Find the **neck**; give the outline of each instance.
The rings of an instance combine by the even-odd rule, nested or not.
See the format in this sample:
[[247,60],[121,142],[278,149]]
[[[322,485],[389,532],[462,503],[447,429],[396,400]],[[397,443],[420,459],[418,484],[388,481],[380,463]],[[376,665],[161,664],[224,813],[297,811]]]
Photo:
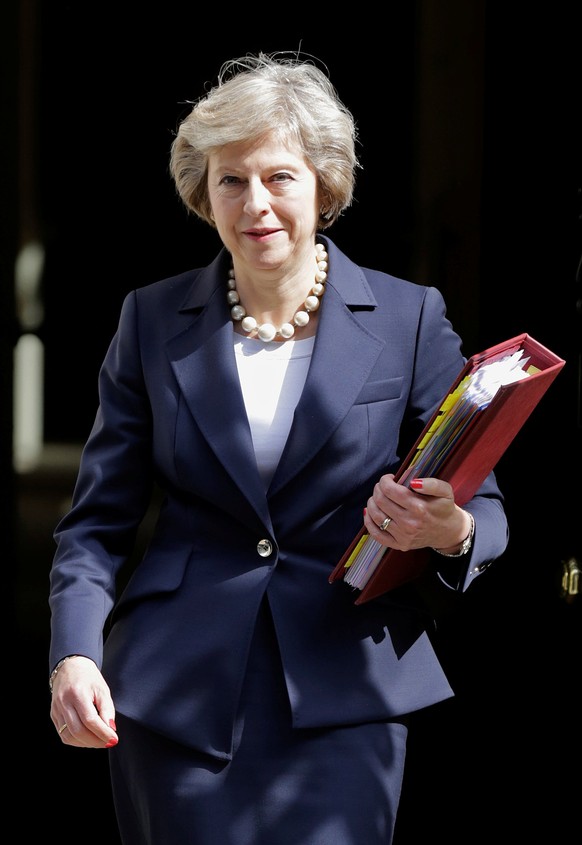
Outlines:
[[236,327],[240,326],[241,332],[265,342],[276,340],[283,341],[294,337],[297,331],[301,331],[301,337],[308,337],[314,333],[315,327],[311,317],[319,309],[320,300],[324,293],[328,267],[327,254],[324,245],[316,244],[314,280],[302,305],[289,320],[276,325],[268,321],[259,323],[256,318],[247,313],[236,288],[236,281],[233,268],[229,272],[227,300],[231,308],[231,315]]

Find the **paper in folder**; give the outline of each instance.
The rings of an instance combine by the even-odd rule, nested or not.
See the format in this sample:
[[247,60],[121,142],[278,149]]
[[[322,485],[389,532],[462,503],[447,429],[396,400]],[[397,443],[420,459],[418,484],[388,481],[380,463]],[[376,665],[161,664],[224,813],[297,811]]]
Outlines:
[[[456,502],[461,507],[471,498],[496,464],[566,362],[527,334],[522,334],[470,357],[395,475],[395,480],[406,485],[415,477],[436,477],[449,482],[453,488]],[[341,578],[360,593],[354,603],[360,604],[420,576],[428,564],[431,554],[429,549],[402,551],[386,548],[370,537],[362,527],[329,577],[330,584]]]

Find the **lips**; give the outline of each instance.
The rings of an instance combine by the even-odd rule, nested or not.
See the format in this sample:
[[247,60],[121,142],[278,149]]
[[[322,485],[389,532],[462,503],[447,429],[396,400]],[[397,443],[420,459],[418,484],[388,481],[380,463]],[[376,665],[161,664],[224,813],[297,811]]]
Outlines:
[[253,229],[245,230],[244,233],[245,235],[257,238],[266,236],[280,231],[279,229],[268,229],[262,228],[264,229]]

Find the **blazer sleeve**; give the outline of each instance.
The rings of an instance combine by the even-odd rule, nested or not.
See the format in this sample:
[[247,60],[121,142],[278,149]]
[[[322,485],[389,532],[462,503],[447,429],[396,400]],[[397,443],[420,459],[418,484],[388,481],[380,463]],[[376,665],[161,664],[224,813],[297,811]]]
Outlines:
[[99,403],[94,423],[82,454],[70,510],[57,526],[54,535],[57,546],[50,574],[51,641],[49,657],[50,668],[67,653],[83,654],[101,666],[104,625],[115,601],[116,577],[133,550],[137,531],[150,503],[153,487],[151,448],[152,415],[142,373],[137,328],[135,294],[129,294],[124,302],[117,331],[112,340],[101,368],[98,381]]
[[[418,355],[411,394],[412,415],[419,434],[466,362],[466,358],[460,354],[460,341],[446,315],[446,305],[441,293],[435,287],[428,287],[426,293],[419,324]],[[460,558],[449,558],[435,552],[432,556],[432,564],[443,584],[452,589],[463,592],[505,551],[509,540],[509,530],[504,505],[504,498],[496,479],[495,473],[491,472],[464,508],[473,515],[475,522],[475,532],[472,547],[468,554]],[[432,397],[427,405],[427,395]],[[416,409],[422,409],[417,415]]]

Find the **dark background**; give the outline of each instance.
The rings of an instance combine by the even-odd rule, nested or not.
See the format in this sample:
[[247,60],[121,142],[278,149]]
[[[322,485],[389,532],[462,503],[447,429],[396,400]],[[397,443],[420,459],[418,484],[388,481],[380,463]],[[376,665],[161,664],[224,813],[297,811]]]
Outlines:
[[[333,9],[252,8],[236,13],[169,1],[145,11],[142,4],[96,4],[5,0],[2,10],[2,176],[0,280],[0,472],[5,581],[12,598],[6,682],[10,738],[16,740],[15,789],[31,803],[20,832],[38,825],[37,799],[53,809],[43,819],[65,844],[89,834],[116,843],[104,754],[61,747],[47,712],[48,576],[53,550],[51,532],[69,500],[80,448],[95,412],[97,371],[116,323],[123,296],[132,288],[211,260],[218,246],[215,234],[183,211],[168,175],[168,151],[177,123],[226,59],[248,52],[300,49],[321,59],[359,126],[361,165],[354,204],[329,234],[356,262],[440,288],[468,355],[525,331],[567,360],[566,366],[497,467],[511,526],[511,544],[502,559],[459,600],[448,597],[439,608],[439,650],[457,696],[415,718],[395,845],[413,845],[434,839],[450,843],[489,843],[502,833],[514,841],[580,842],[581,613],[578,596],[563,596],[562,573],[567,561],[581,562],[580,424],[582,140],[579,13],[560,4],[518,10],[515,4],[425,0],[384,4],[381,14],[350,9],[339,18]],[[33,240],[43,244],[45,260],[42,284],[43,318],[36,331],[44,346],[44,449],[36,466],[25,472],[12,472],[12,354],[21,329],[14,292],[14,264],[20,250]]]

